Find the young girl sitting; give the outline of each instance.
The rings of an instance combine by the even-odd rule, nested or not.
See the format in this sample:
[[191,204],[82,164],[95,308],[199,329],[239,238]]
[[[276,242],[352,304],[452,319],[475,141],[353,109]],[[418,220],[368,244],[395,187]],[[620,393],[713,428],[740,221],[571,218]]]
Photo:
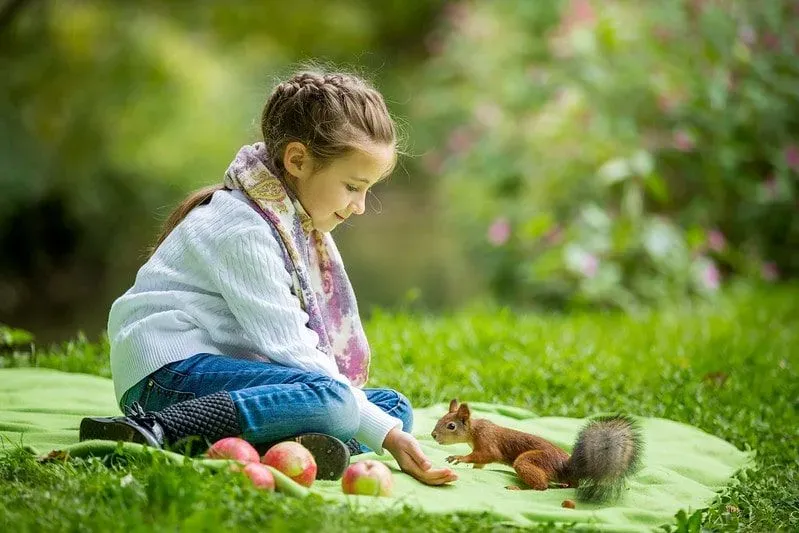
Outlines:
[[350,453],[388,450],[405,472],[430,485],[452,482],[457,476],[448,468],[434,468],[411,433],[413,412],[407,398],[392,389],[361,389],[367,380],[371,355],[353,292],[330,231],[353,215],[364,213],[367,190],[393,170],[397,155],[396,127],[379,92],[353,75],[303,72],[278,85],[267,101],[261,119],[263,142],[241,147],[225,174],[224,183],[195,192],[171,214],[149,260],[140,269],[132,287],[112,305],[108,322],[112,373],[117,399],[126,416],[83,419],[79,438],[136,441],[160,448],[198,436],[206,443],[237,435],[262,448],[280,440],[296,439],[308,447],[317,460],[320,478],[337,479],[348,464]]

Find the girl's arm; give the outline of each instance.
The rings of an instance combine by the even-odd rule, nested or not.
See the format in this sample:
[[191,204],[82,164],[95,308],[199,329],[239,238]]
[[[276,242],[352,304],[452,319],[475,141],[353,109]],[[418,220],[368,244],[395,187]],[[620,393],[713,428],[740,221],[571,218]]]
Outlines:
[[291,291],[291,277],[284,265],[281,247],[267,226],[260,225],[220,239],[220,251],[217,255],[216,282],[222,296],[260,354],[279,364],[330,376],[349,385],[360,407],[360,427],[355,437],[379,454],[383,454],[383,443],[389,431],[402,425],[400,420],[385,413],[380,408],[368,401],[363,391],[351,385],[348,379],[340,373],[333,357],[317,349],[318,335],[306,325],[309,317],[301,308],[299,300]]

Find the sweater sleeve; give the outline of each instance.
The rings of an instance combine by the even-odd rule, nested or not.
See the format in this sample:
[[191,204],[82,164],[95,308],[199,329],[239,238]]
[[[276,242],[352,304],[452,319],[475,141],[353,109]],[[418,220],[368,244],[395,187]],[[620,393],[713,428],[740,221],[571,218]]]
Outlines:
[[402,424],[400,420],[387,414],[369,401],[362,390],[351,385],[347,377],[340,373],[333,357],[317,349],[319,337],[307,324],[310,318],[301,307],[299,299],[293,294],[291,276],[284,265],[282,248],[268,228],[254,227],[221,240],[217,269],[217,284],[231,311],[262,355],[278,364],[331,376],[349,386],[359,405],[360,423],[356,438],[379,454],[383,453],[382,443],[390,430]]

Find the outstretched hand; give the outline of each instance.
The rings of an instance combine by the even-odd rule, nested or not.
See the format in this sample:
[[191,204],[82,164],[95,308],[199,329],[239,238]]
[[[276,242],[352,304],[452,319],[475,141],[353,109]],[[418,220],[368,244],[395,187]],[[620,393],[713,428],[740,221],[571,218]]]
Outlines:
[[432,464],[422,451],[418,441],[410,434],[395,428],[388,433],[382,446],[388,450],[398,463],[401,469],[423,483],[430,485],[442,485],[457,480],[457,475],[449,468],[432,468]]

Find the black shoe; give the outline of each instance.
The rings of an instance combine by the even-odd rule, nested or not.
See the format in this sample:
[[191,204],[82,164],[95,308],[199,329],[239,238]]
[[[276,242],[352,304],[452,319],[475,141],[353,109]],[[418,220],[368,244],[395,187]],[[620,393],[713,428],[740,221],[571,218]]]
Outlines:
[[354,438],[347,441],[346,445],[350,453],[350,456],[355,456],[364,453],[361,447],[361,444]]
[[[136,401],[126,411],[127,416],[119,417],[86,418],[81,421],[80,440],[97,439],[136,442],[159,448],[175,446],[182,450],[184,443],[197,440],[207,446],[225,437],[239,437],[243,431],[239,425],[237,409],[228,392],[221,391],[212,394],[174,404],[159,411],[146,412]],[[193,443],[191,449],[197,448],[197,444]]]
[[145,444],[154,448],[162,448],[164,444],[164,430],[152,414],[145,413],[138,402],[134,402],[131,407],[126,407],[126,416],[84,418],[80,425],[79,440],[105,440],[131,442]]
[[316,480],[339,480],[350,463],[350,452],[347,445],[335,437],[329,435],[318,433],[306,433],[290,439],[301,444],[308,449],[314,458],[317,465]]

